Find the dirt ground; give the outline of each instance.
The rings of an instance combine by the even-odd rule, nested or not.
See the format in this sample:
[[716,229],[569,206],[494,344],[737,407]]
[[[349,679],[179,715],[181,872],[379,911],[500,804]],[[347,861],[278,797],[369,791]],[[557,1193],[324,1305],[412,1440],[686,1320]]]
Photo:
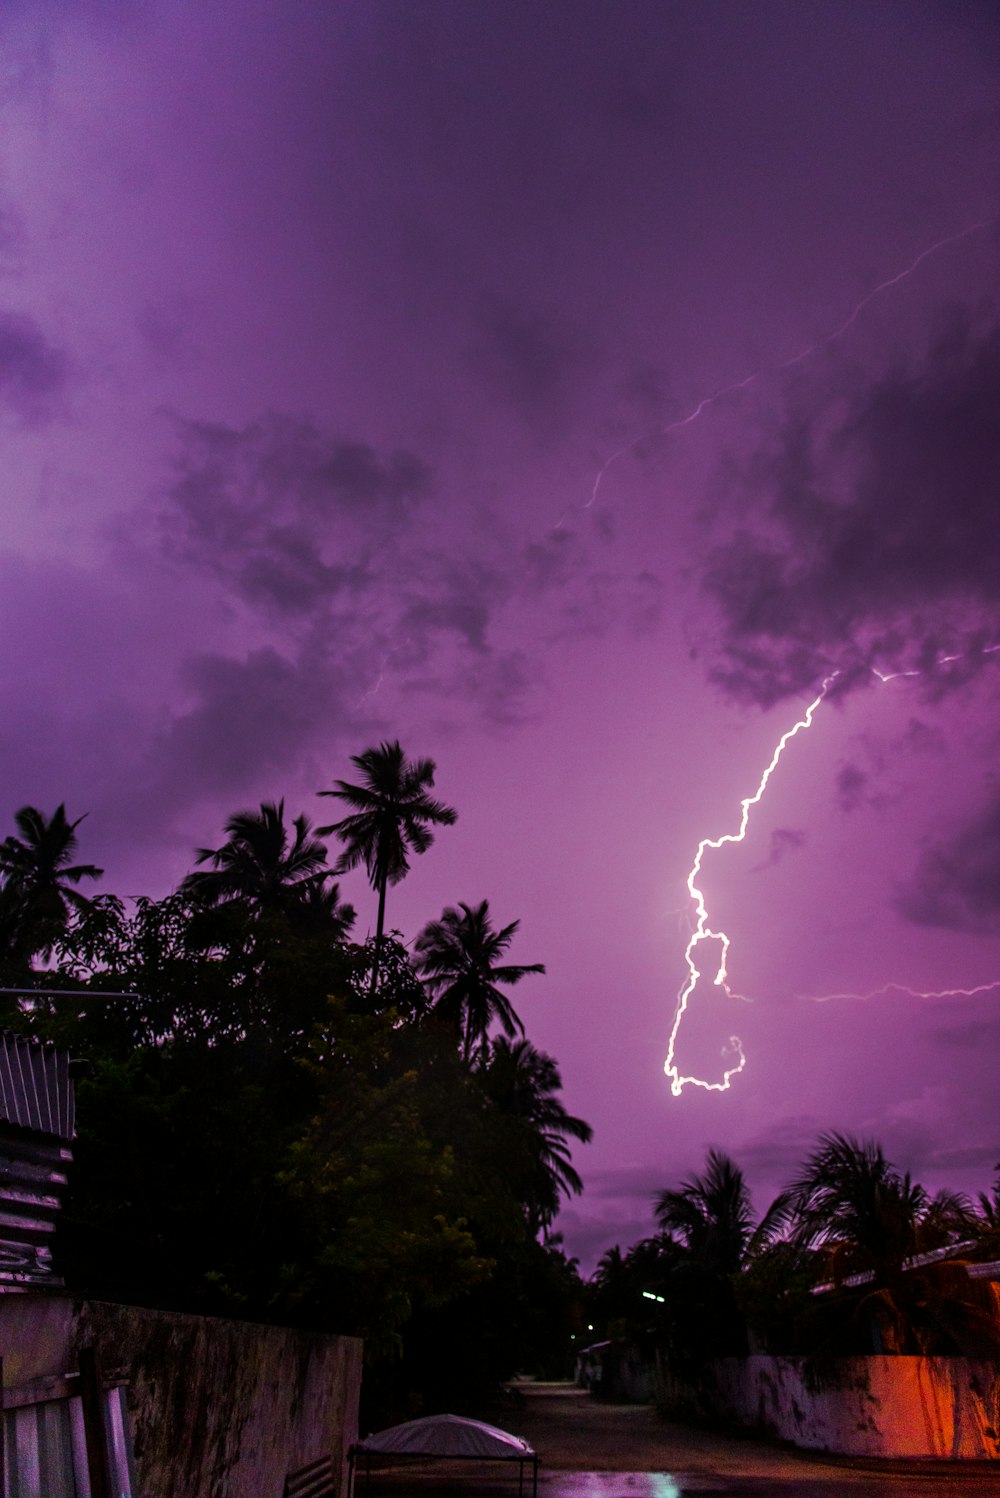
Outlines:
[[716,1475],[746,1475],[754,1470],[770,1476],[793,1475],[797,1477],[829,1473],[829,1463],[794,1450],[750,1440],[734,1438],[665,1421],[652,1406],[606,1403],[569,1384],[525,1384],[518,1386],[525,1399],[524,1409],[512,1410],[508,1418],[493,1420],[529,1440],[542,1457],[543,1470],[612,1471],[652,1472],[657,1471],[710,1472]]
[[[482,1413],[487,1421],[526,1439],[541,1457],[538,1498],[685,1498],[689,1495],[745,1495],[751,1498],[857,1498],[875,1493],[881,1498],[999,1498],[1000,1474],[992,1463],[883,1462],[804,1452],[762,1440],[734,1437],[664,1421],[652,1407],[603,1402],[570,1384],[519,1383],[516,1406]],[[367,1482],[359,1475],[354,1498],[531,1498],[530,1473],[521,1488],[517,1476],[477,1471],[465,1463],[432,1462],[382,1472]]]

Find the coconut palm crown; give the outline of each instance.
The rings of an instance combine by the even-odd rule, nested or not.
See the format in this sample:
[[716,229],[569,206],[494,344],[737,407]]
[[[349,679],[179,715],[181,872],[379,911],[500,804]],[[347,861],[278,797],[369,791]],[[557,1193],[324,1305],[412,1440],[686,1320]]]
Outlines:
[[210,863],[212,868],[193,871],[182,882],[179,891],[205,907],[240,906],[254,919],[268,912],[291,914],[299,911],[315,914],[321,904],[331,920],[336,913],[338,926],[354,918],[349,906],[337,908],[337,889],[325,887],[335,871],[327,866],[327,847],[314,837],[305,815],[294,818],[291,835],[284,819],[284,801],[262,803],[258,811],[238,811],[224,826],[229,838],[217,849],[198,849],[197,863]]
[[459,901],[459,908],[447,907],[439,920],[429,923],[417,938],[414,949],[418,959],[418,969],[436,999],[434,1013],[455,1027],[461,1037],[463,1054],[467,1059],[476,1048],[485,1046],[491,1025],[496,1022],[507,1037],[525,1033],[523,1025],[501,985],[513,986],[530,973],[545,973],[543,964],[511,964],[500,961],[521,924],[517,920],[496,931],[493,927],[487,899],[474,908]]
[[318,829],[319,836],[335,834],[345,846],[334,869],[341,874],[363,865],[378,899],[373,986],[377,977],[378,955],[383,936],[387,886],[398,884],[409,871],[409,853],[424,854],[434,841],[431,826],[452,825],[457,819],[456,810],[429,796],[437,766],[429,759],[408,760],[398,740],[383,743],[351,758],[363,778],[359,784],[338,780],[330,790],[320,791],[318,795],[338,798],[353,810],[340,821]]
[[50,818],[33,806],[23,806],[14,817],[20,836],[10,835],[0,843],[1,904],[4,928],[4,943],[9,952],[28,958],[38,952],[47,954],[73,913],[86,913],[93,903],[74,887],[85,879],[100,879],[104,870],[92,864],[73,864],[78,842],[76,831],[84,817],[69,822],[62,802]]

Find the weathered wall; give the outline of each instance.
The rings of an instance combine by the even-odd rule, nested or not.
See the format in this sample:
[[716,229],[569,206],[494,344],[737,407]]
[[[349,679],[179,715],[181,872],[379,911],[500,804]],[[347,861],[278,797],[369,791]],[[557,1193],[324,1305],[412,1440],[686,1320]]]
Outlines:
[[982,1460],[1000,1458],[1000,1366],[993,1362],[956,1358],[882,1356],[836,1359],[777,1358],[757,1355],[741,1359],[724,1359],[706,1364],[696,1386],[661,1374],[659,1398],[668,1411],[724,1421],[743,1427],[760,1429],[803,1448],[877,1457],[921,1457]]
[[24,1385],[75,1368],[80,1346],[95,1345],[106,1369],[126,1375],[140,1493],[170,1498],[280,1498],[285,1475],[321,1455],[333,1455],[345,1472],[347,1447],[356,1439],[361,1370],[361,1343],[356,1339],[53,1296],[0,1296],[0,1354],[4,1359],[4,1386]]

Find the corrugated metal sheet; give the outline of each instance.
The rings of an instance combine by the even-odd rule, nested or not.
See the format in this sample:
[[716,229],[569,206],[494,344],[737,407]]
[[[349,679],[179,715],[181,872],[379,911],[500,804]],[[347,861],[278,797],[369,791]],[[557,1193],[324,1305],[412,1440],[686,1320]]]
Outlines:
[[[9,1498],[89,1498],[91,1489],[83,1404],[79,1395],[30,1405],[3,1411],[4,1435],[3,1494]],[[123,1388],[117,1387],[101,1391],[102,1415],[107,1453],[108,1489],[117,1498],[133,1498],[137,1491],[131,1427]]]
[[74,1089],[69,1073],[69,1054],[30,1038],[0,1031],[0,1121],[70,1141],[74,1133]]

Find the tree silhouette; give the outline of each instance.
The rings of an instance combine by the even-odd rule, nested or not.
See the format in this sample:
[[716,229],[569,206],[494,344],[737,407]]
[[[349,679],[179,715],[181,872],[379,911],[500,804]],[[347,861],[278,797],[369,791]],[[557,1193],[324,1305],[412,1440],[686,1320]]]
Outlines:
[[840,1133],[822,1135],[801,1176],[792,1184],[789,1194],[796,1216],[795,1238],[801,1243],[825,1250],[832,1276],[839,1281],[853,1273],[871,1271],[880,1285],[897,1282],[904,1264],[920,1247],[920,1225],[931,1202],[925,1189],[887,1162],[881,1146],[873,1141],[860,1141]]
[[587,1143],[592,1139],[592,1129],[584,1120],[569,1114],[558,1096],[563,1084],[557,1062],[522,1038],[514,1041],[503,1035],[481,1052],[480,1076],[498,1111],[517,1125],[523,1147],[520,1152],[526,1168],[521,1188],[533,1231],[549,1227],[557,1214],[560,1195],[579,1194],[584,1186],[572,1163],[568,1138]]
[[529,973],[545,973],[543,964],[518,965],[500,962],[520,925],[516,920],[498,931],[493,929],[487,899],[474,908],[460,902],[458,908],[447,907],[439,920],[429,923],[418,937],[414,947],[419,968],[436,1000],[433,1012],[453,1026],[461,1038],[462,1054],[467,1060],[475,1048],[484,1046],[491,1025],[496,1021],[508,1038],[524,1031],[522,1023],[500,985],[513,986]]
[[710,1149],[704,1173],[682,1183],[681,1188],[661,1192],[655,1203],[655,1215],[661,1228],[678,1237],[704,1268],[713,1273],[727,1275],[737,1272],[744,1264],[749,1254],[772,1238],[787,1219],[789,1206],[783,1195],[774,1202],[759,1224],[755,1224],[750,1194],[742,1170],[722,1151]]
[[320,836],[335,834],[345,845],[335,869],[342,873],[364,864],[371,887],[379,894],[372,985],[376,986],[383,933],[387,886],[399,883],[409,870],[409,853],[424,854],[434,841],[430,826],[455,824],[457,812],[428,794],[434,782],[435,764],[431,759],[407,760],[398,740],[367,749],[351,759],[363,776],[361,785],[338,780],[332,790],[320,791],[318,795],[335,797],[352,808],[351,815],[318,830]]
[[294,819],[291,839],[284,820],[284,803],[263,802],[258,811],[240,811],[226,822],[227,841],[218,849],[198,849],[197,863],[211,863],[214,867],[189,873],[181,883],[180,892],[197,904],[208,908],[235,907],[254,919],[270,912],[301,917],[306,924],[322,921],[337,937],[344,934],[354,916],[349,906],[340,906],[337,886],[327,886],[335,871],[327,866],[327,847],[312,836],[309,822],[303,815]]
[[20,836],[10,835],[0,845],[0,876],[3,882],[0,894],[0,926],[7,955],[26,961],[37,953],[49,954],[57,937],[67,927],[71,914],[89,911],[92,902],[75,888],[83,879],[99,879],[105,871],[91,864],[73,864],[78,842],[76,830],[84,818],[69,823],[62,802],[49,819],[35,807],[23,806],[14,817]]

